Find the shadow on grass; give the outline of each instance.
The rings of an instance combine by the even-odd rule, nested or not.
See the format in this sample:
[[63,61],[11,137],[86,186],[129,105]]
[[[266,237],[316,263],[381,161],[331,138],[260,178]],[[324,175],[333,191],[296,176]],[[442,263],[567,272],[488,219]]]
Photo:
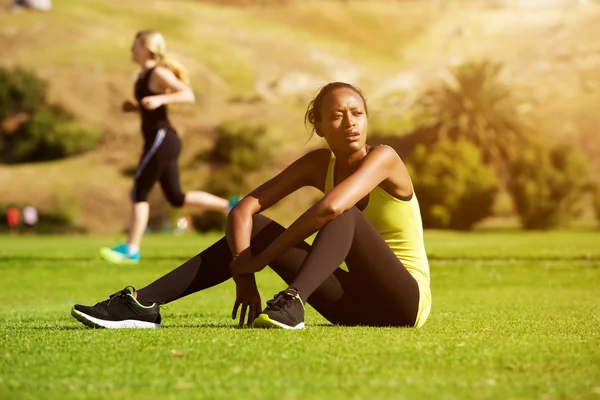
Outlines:
[[[269,330],[279,330],[272,328],[255,328],[249,327],[239,328],[237,323],[233,323],[229,324],[225,323],[214,323],[206,324],[201,323],[197,324],[175,324],[161,327],[164,329],[174,328],[195,329],[222,329],[247,330],[256,330],[260,331]],[[334,325],[329,323],[320,323],[318,324],[310,324],[306,326],[306,329],[309,329],[313,327],[324,328],[347,328],[351,326]]]
[[[86,330],[94,331],[95,330],[108,330],[105,328],[93,328],[83,325],[72,325],[50,326],[36,325],[30,324],[32,325],[20,326],[13,326],[3,327],[1,331],[26,331],[30,330],[39,331],[63,331]],[[166,326],[162,326],[159,330],[180,329],[237,329],[237,325],[221,323],[217,324],[213,323],[199,323],[197,324],[170,324]],[[128,329],[145,330],[138,328],[130,328]],[[122,328],[117,330],[123,330]]]
[[[225,329],[230,330],[238,330],[242,331],[249,330],[265,331],[278,329],[260,328],[239,328],[236,323],[202,323],[194,324],[184,323],[182,324],[171,324],[162,326],[159,330],[184,329],[213,330],[221,330]],[[93,328],[82,325],[80,326],[75,325],[51,326],[40,326],[30,325],[32,326],[8,327],[3,328],[2,331],[26,331],[30,330],[37,331],[68,331],[87,330],[91,331],[102,330],[106,330],[106,328]],[[316,324],[310,324],[306,326],[306,329],[315,328],[334,328],[338,329],[351,328],[367,328],[371,326],[352,326],[336,325],[329,323],[318,323]],[[381,328],[392,328],[394,327],[378,327]],[[138,328],[129,328],[131,329],[142,330]],[[401,328],[394,328],[397,329],[403,329]]]
[[220,329],[238,329],[237,325],[230,323],[202,323],[192,324],[186,323],[178,324],[169,324],[161,327],[161,329]]

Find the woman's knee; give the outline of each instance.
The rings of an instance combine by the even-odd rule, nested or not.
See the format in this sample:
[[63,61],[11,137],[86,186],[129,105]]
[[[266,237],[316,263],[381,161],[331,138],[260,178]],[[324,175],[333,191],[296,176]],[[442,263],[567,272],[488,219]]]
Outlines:
[[182,208],[185,203],[185,194],[181,192],[177,193],[165,193],[165,197],[166,197],[168,202],[174,207],[177,208]]
[[148,191],[144,190],[141,189],[136,186],[134,186],[131,191],[130,194],[130,199],[132,203],[145,202],[147,201],[148,193]]
[[271,223],[274,223],[274,221],[267,217],[263,215],[259,214],[254,214],[252,217],[252,237],[253,237],[261,231],[267,226]]
[[254,254],[258,254],[262,251],[285,230],[285,228],[269,218],[259,214],[255,214],[252,218],[253,222],[251,237],[251,252]]
[[334,219],[328,222],[327,225],[335,226],[344,225],[353,226],[358,218],[362,217],[362,212],[355,206],[351,207],[351,208],[340,214]]

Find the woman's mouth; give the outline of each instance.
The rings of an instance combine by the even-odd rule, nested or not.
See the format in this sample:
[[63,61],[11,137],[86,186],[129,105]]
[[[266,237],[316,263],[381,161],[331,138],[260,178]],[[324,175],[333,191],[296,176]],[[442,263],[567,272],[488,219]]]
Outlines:
[[360,137],[360,133],[357,131],[352,131],[347,133],[346,138],[349,141],[355,141],[359,139]]

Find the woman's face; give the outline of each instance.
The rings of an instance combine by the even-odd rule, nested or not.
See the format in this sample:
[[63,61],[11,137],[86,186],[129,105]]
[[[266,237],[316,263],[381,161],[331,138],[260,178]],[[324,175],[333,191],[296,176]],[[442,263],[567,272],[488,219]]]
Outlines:
[[133,43],[131,48],[132,58],[134,62],[138,63],[142,63],[150,57],[150,53],[148,49],[144,46],[140,38],[136,38]]
[[368,126],[368,122],[364,102],[361,96],[353,90],[349,88],[338,88],[328,93],[323,99],[320,108],[321,120],[315,123],[316,133],[325,139],[331,149],[335,152],[342,154],[346,153],[351,154],[365,147]]

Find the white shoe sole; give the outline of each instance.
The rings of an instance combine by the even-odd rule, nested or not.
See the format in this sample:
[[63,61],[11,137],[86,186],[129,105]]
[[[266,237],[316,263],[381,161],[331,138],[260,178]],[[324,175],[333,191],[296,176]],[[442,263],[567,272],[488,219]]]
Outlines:
[[132,328],[137,329],[146,329],[161,328],[160,324],[142,321],[134,320],[112,321],[104,320],[92,317],[73,308],[72,307],[71,315],[80,322],[85,325],[92,328],[122,329]]

